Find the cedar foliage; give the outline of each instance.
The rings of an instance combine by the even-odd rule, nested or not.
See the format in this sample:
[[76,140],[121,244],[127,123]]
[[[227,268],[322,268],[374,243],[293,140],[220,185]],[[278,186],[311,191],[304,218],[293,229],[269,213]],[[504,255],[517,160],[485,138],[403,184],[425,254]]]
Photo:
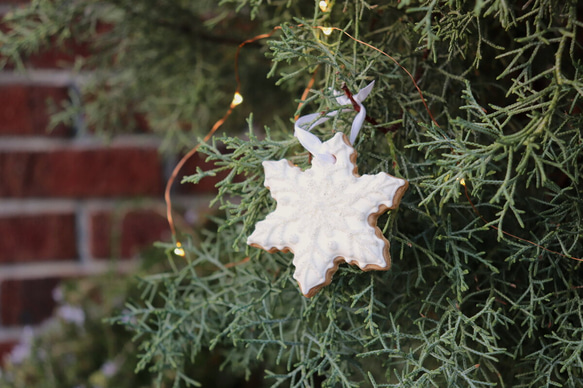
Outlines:
[[[194,384],[185,367],[207,349],[222,354],[226,371],[248,375],[264,369],[265,386],[316,387],[500,387],[581,386],[583,382],[583,279],[578,258],[583,257],[581,176],[583,171],[581,28],[583,8],[575,1],[541,0],[518,1],[482,0],[471,3],[457,0],[331,1],[329,12],[321,12],[316,1],[223,0],[218,7],[207,2],[120,0],[69,2],[81,20],[91,20],[99,9],[115,9],[115,28],[106,35],[126,52],[116,61],[104,60],[97,70],[123,78],[119,83],[135,92],[136,103],[167,136],[183,138],[191,133],[177,130],[184,121],[200,135],[228,104],[234,86],[230,62],[235,47],[223,43],[227,37],[242,40],[280,25],[281,30],[243,56],[256,58],[264,51],[279,89],[263,85],[258,75],[242,68],[242,84],[252,85],[245,105],[253,112],[244,136],[232,130],[201,149],[217,168],[184,178],[193,184],[210,174],[225,172],[214,201],[222,210],[213,220],[217,227],[201,231],[200,243],[185,243],[186,261],[172,256],[173,244],[165,244],[172,270],[143,279],[142,300],[131,303],[129,315],[120,318],[141,343],[141,368],[153,362],[160,377],[168,370],[175,372],[175,385]],[[262,161],[286,158],[305,168],[310,158],[293,137],[292,117],[300,95],[315,70],[317,81],[298,114],[338,109],[331,91],[345,84],[353,93],[374,79],[377,83],[365,104],[368,112],[380,125],[365,125],[355,144],[360,174],[383,171],[409,180],[410,187],[398,209],[380,218],[378,224],[391,243],[392,267],[388,272],[365,272],[342,265],[331,283],[310,300],[301,296],[292,277],[291,254],[269,253],[245,246],[246,237],[275,205],[263,183]],[[335,26],[391,55],[414,76],[438,125],[433,123],[411,79],[393,60],[337,31],[327,36],[314,26]],[[323,140],[350,128],[351,114],[345,114],[316,132]],[[241,36],[218,23],[198,23],[209,11],[216,21],[249,19]],[[27,19],[55,3],[39,1],[21,16]],[[181,21],[193,30],[186,38],[170,26]],[[66,29],[68,12],[50,21]],[[232,116],[231,125],[243,123],[240,117]],[[23,52],[24,43],[13,52]],[[95,110],[109,108],[106,102]]]

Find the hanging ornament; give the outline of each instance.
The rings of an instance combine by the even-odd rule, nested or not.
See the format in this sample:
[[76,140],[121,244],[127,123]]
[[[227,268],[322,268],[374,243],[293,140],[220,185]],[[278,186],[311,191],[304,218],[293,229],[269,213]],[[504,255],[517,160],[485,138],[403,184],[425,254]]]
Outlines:
[[[342,133],[338,132],[329,140],[323,143],[309,130],[349,108],[331,112],[323,116],[318,113],[300,117],[295,123],[295,135],[303,146],[313,155],[312,167],[304,171],[285,160],[263,162],[265,173],[265,185],[277,203],[276,209],[256,225],[255,231],[248,237],[247,244],[269,251],[294,252],[294,278],[298,281],[302,293],[307,297],[313,296],[323,287],[330,283],[341,262],[357,265],[363,270],[388,270],[391,265],[388,241],[376,225],[378,217],[387,210],[396,208],[408,186],[408,182],[385,173],[358,175],[356,163],[357,154],[352,145],[366,117],[366,111],[362,103],[374,85],[374,81],[353,97],[360,108],[351,128],[350,140]],[[337,95],[338,104],[345,105],[350,103],[348,97]]]

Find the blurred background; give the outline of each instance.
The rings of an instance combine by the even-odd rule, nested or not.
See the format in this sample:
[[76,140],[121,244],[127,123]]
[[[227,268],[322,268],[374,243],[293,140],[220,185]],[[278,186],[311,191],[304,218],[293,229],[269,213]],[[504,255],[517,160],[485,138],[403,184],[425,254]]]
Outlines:
[[[84,120],[83,114],[78,114],[70,124],[51,124],[51,112],[69,104],[79,93],[80,74],[73,71],[75,61],[88,56],[90,49],[72,38],[27,57],[22,65],[29,71],[21,72],[10,60],[0,73],[0,359],[4,359],[27,334],[29,327],[38,327],[52,315],[62,295],[58,287],[61,281],[67,279],[81,279],[93,275],[117,273],[131,275],[137,270],[140,253],[150,248],[153,242],[171,240],[163,200],[164,185],[178,158],[158,152],[162,141],[135,112],[127,112],[134,125],[128,132],[111,127],[111,132],[124,132],[118,135],[105,137]],[[206,210],[216,179],[207,179],[198,185],[178,186],[174,191],[174,203],[179,212],[177,221],[184,227],[195,225]],[[16,7],[29,4],[26,0],[0,0],[0,18]],[[195,159],[186,166],[185,171],[202,162]]]

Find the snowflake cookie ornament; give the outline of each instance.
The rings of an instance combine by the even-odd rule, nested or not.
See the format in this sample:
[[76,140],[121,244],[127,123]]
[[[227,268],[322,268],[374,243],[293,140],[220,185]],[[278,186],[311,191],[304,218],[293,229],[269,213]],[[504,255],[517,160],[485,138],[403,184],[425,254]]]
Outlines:
[[[396,208],[408,186],[408,182],[385,173],[358,176],[356,162],[357,154],[343,133],[337,133],[329,140],[323,143],[308,130],[340,112],[336,111],[318,119],[306,130],[300,127],[305,123],[310,122],[320,114],[304,116],[296,122],[296,134],[303,146],[314,155],[311,168],[303,171],[286,160],[263,162],[265,173],[265,185],[277,203],[276,209],[256,225],[255,231],[248,237],[247,244],[269,251],[294,252],[294,277],[298,282],[302,293],[307,297],[313,296],[323,287],[328,285],[341,262],[358,265],[362,270],[388,270],[390,266],[389,243],[376,224],[378,217],[387,210]],[[362,102],[372,87],[373,82],[354,96],[361,109],[352,128],[351,140],[356,137],[366,113]],[[345,100],[338,96],[339,103],[344,104]]]

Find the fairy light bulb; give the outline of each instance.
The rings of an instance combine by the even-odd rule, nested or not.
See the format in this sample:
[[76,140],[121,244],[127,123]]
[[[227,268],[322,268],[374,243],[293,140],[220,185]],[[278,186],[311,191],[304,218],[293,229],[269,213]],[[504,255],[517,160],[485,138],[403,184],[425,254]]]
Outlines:
[[462,177],[459,181],[459,183],[463,186],[467,185],[466,184],[464,179]]
[[320,8],[322,12],[327,12],[329,10],[328,5],[328,1],[324,0],[323,0],[319,2],[319,8]]
[[185,256],[185,252],[180,242],[177,242],[174,250],[174,254],[175,254],[178,256],[184,257]]
[[332,33],[333,29],[334,28],[328,27],[322,27],[321,29],[324,34],[324,35],[328,36]]
[[231,107],[234,107],[242,103],[243,102],[243,98],[241,94],[238,92],[236,92],[233,97],[233,99],[231,103]]

